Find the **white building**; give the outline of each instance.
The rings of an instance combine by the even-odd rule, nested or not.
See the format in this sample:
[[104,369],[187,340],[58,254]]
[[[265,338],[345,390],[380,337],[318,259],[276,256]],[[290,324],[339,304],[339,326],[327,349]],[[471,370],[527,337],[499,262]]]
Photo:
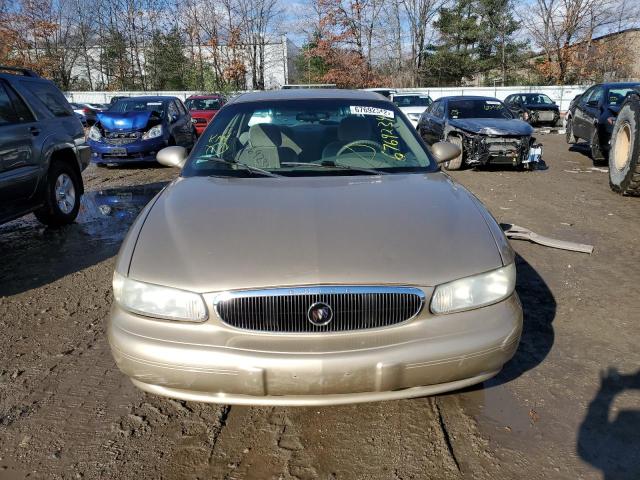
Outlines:
[[[264,45],[264,89],[275,89],[279,88],[295,79],[296,71],[296,59],[300,53],[300,49],[284,35],[277,41],[269,42]],[[105,85],[109,82],[105,73],[100,67],[100,61],[101,47],[94,47],[88,51],[88,62],[82,57],[77,59],[71,71],[72,77],[77,81],[84,79],[88,80],[90,75],[92,85]],[[234,57],[245,65],[245,87],[248,91],[257,88],[253,83],[253,77],[251,69],[250,52],[253,46],[242,45],[232,49],[225,45],[217,46],[217,55],[222,71],[226,67],[225,62],[229,62]],[[215,58],[213,47],[207,45],[197,46],[184,46],[185,56],[191,58],[193,54],[202,55],[203,59],[212,66]],[[133,54],[131,57],[134,69],[144,75],[146,74],[144,53],[140,53],[137,59]]]

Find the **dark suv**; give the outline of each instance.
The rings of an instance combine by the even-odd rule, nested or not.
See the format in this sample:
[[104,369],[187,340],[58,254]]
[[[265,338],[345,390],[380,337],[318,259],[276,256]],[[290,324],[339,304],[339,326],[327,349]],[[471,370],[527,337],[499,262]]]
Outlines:
[[585,91],[578,99],[573,101],[566,115],[566,137],[567,143],[572,144],[581,139],[585,140],[589,143],[592,159],[596,161],[602,161],[608,158],[611,136],[618,112],[627,96],[640,86],[640,82],[606,83],[594,85]]
[[54,84],[29,70],[0,66],[0,224],[32,212],[43,223],[54,227],[73,222],[77,215],[84,190],[81,173],[90,162],[90,150],[85,140],[83,127],[64,96]]

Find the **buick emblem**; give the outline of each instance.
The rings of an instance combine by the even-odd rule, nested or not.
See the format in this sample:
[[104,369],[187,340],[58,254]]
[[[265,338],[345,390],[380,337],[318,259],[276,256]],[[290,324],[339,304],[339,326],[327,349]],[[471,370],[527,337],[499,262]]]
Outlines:
[[331,307],[327,304],[323,302],[316,302],[309,307],[307,314],[308,319],[313,325],[318,326],[324,326],[328,324],[332,321],[333,317],[333,311]]

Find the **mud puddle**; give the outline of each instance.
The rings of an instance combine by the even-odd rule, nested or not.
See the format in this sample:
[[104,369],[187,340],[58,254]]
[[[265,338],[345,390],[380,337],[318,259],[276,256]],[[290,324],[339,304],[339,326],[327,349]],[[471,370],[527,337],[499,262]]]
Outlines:
[[58,229],[48,228],[37,221],[32,214],[0,227],[0,249],[3,253],[3,267],[0,271],[0,297],[11,295],[44,285],[73,272],[83,269],[115,255],[121,242],[134,220],[144,207],[169,182],[158,182],[147,184],[114,188],[85,192],[78,217],[74,224]]

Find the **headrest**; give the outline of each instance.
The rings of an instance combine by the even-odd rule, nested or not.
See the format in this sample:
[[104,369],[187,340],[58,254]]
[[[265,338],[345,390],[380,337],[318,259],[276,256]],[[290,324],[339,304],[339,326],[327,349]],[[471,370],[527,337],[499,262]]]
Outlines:
[[252,125],[249,130],[249,141],[252,147],[279,147],[282,142],[282,136],[278,127],[271,124],[263,123]]
[[337,136],[338,134],[338,140],[342,142],[352,142],[358,140],[371,139],[372,130],[370,122],[365,118],[354,116],[348,116],[341,121],[338,127]]

